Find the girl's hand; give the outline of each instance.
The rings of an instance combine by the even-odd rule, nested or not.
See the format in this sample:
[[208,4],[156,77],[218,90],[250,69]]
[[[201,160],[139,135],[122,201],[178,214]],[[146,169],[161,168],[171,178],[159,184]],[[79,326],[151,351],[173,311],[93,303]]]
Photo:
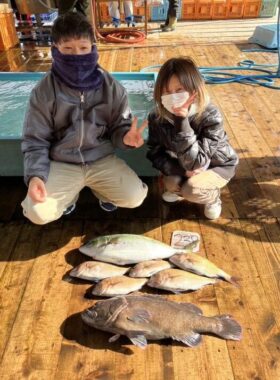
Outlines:
[[46,188],[44,183],[41,179],[37,177],[33,177],[30,181],[29,183],[28,190],[28,195],[32,200],[35,203],[41,203],[45,201],[46,199],[47,193]]
[[174,114],[177,116],[181,117],[186,118],[189,112],[189,108],[194,102],[197,95],[197,94],[195,91],[182,106],[177,108],[173,107]]
[[144,141],[142,137],[142,133],[144,130],[148,125],[148,121],[144,120],[142,124],[138,129],[137,126],[137,121],[138,121],[137,117],[134,117],[129,131],[124,135],[123,140],[124,144],[130,146],[138,148],[144,144]]

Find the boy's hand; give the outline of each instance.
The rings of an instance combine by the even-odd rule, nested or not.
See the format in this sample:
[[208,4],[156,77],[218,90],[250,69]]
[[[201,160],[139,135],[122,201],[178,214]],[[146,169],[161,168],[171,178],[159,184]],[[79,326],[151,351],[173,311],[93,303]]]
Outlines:
[[32,177],[29,183],[28,190],[28,195],[32,200],[35,203],[40,202],[40,203],[45,201],[47,194],[47,193],[44,182],[39,178],[37,177]]
[[142,133],[144,130],[148,125],[148,121],[144,120],[142,124],[138,129],[137,126],[137,117],[134,117],[130,129],[124,136],[123,140],[124,144],[130,146],[138,148],[144,144],[144,139],[143,141]]
[[202,172],[206,170],[203,168],[199,168],[192,171],[188,171],[187,169],[186,174],[186,176],[189,178],[195,175],[202,173]]
[[177,108],[173,107],[174,114],[177,116],[185,118],[188,116],[189,110],[190,105],[193,104],[197,95],[197,94],[195,91],[182,106]]

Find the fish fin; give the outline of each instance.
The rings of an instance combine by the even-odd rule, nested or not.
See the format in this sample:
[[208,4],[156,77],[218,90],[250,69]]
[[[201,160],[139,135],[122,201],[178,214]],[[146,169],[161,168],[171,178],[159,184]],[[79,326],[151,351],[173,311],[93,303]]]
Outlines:
[[135,295],[156,300],[156,299],[161,300],[167,300],[168,298],[160,294],[150,294],[144,293],[137,291],[131,293],[127,295],[126,296],[126,297],[135,296]]
[[201,335],[198,333],[192,331],[187,334],[184,335],[172,336],[172,339],[182,342],[187,345],[191,347],[197,346],[201,341]]
[[200,315],[204,314],[203,313],[201,309],[195,305],[191,303],[181,303],[179,304],[185,307],[190,311]]
[[121,334],[115,334],[117,335],[113,335],[113,336],[109,338],[109,342],[111,343],[114,342],[119,339],[120,335]]
[[219,320],[220,320],[222,327],[222,329],[217,333],[216,331],[215,333],[225,339],[237,340],[241,340],[242,336],[242,329],[238,322],[237,322],[229,315],[222,315],[214,317]]
[[138,290],[137,290],[135,291],[134,291],[128,294],[127,297],[134,296],[141,296],[144,294]]
[[133,336],[129,336],[129,338],[134,345],[140,348],[145,349],[147,345],[147,340],[145,336],[143,335],[137,335]]
[[149,322],[151,316],[149,312],[143,309],[138,309],[137,311],[136,309],[134,315],[128,317],[127,319],[134,322],[138,323],[145,322]]

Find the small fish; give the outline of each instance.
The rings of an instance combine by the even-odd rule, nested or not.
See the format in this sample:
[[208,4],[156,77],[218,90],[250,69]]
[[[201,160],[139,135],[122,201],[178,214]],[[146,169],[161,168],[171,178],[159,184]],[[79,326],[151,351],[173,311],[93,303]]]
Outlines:
[[161,260],[148,260],[150,261],[146,261],[139,263],[135,266],[129,271],[129,276],[132,277],[149,277],[158,272],[165,269],[169,269],[173,267],[173,265],[167,261]]
[[[117,234],[113,235],[107,235],[98,237],[91,240],[87,243],[79,248],[80,252],[84,253],[85,255],[89,256],[98,261],[108,262],[119,265],[135,264],[144,261],[158,259],[168,258],[173,255],[181,252],[180,250],[172,248],[172,247],[164,243],[148,237],[140,235],[128,234]],[[196,241],[192,245],[188,246],[188,249],[184,250],[181,253],[191,252],[193,247],[195,247]]]
[[182,269],[193,272],[200,275],[205,276],[212,278],[222,278],[236,286],[239,286],[238,279],[228,274],[218,267],[213,263],[205,258],[196,254],[190,253],[180,255],[176,254],[169,258],[171,262]]
[[189,303],[180,303],[168,300],[161,297],[144,295],[143,296],[133,295],[123,296],[97,302],[94,306],[82,312],[81,316],[84,323],[97,329],[110,332],[114,334],[109,340],[109,342],[114,342],[122,335],[127,336],[133,344],[141,348],[146,348],[147,344],[147,340],[156,340],[168,338],[182,342],[188,346],[195,347],[201,342],[201,334],[205,333],[214,334],[224,339],[240,340],[242,336],[242,330],[240,325],[229,315],[224,315],[209,317],[203,316],[201,309],[194,305]]
[[147,281],[147,279],[145,278],[138,279],[125,276],[117,276],[115,277],[107,278],[101,281],[96,285],[92,291],[92,294],[107,297],[111,297],[119,295],[125,295],[138,290],[142,288]]
[[70,276],[80,278],[85,280],[94,281],[99,281],[109,277],[120,276],[126,273],[130,268],[120,267],[106,263],[91,261],[86,261],[76,267],[70,272]]
[[166,269],[155,274],[151,277],[147,283],[148,286],[156,288],[170,291],[176,293],[183,292],[181,291],[195,290],[199,289],[206,285],[216,283],[216,280],[204,277],[188,272],[178,269]]

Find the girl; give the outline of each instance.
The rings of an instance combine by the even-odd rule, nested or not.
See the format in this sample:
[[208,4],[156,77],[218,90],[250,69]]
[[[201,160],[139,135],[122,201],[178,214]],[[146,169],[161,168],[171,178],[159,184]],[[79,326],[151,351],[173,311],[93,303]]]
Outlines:
[[162,172],[164,184],[167,191],[162,196],[166,202],[173,202],[183,199],[196,203],[204,204],[204,215],[210,219],[217,219],[221,213],[220,189],[224,187],[234,175],[236,166],[239,160],[236,153],[229,143],[223,125],[222,115],[215,105],[210,102],[206,91],[205,84],[193,60],[187,57],[170,58],[160,69],[155,86],[155,109],[149,115],[149,132],[147,157],[152,161],[154,167]]

